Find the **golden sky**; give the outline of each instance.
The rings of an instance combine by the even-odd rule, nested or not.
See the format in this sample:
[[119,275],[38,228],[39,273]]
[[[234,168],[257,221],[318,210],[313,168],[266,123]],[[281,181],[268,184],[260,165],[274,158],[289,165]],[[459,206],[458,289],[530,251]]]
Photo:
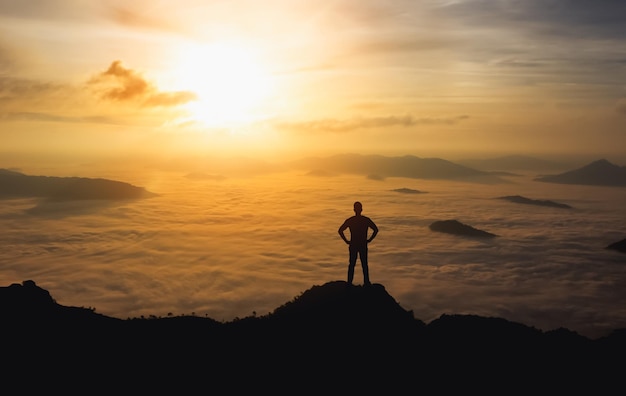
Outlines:
[[233,1],[180,0],[171,1],[0,0],[0,153],[7,154],[74,156],[154,155],[171,157],[214,154],[279,158],[350,152],[425,156],[480,155],[500,153],[541,154],[585,154],[620,162],[626,155],[626,33],[623,26],[626,4],[621,1],[466,1],[354,0],[303,1],[299,0]]

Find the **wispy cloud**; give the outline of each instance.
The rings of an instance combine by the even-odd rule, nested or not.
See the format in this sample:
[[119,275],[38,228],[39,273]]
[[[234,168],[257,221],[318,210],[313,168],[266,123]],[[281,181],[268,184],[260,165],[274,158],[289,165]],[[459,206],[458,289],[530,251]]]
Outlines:
[[[112,6],[107,9],[107,13],[113,21],[121,25],[132,28],[149,29],[160,30],[181,31],[183,26],[172,22],[172,20],[167,18],[154,16],[149,13],[144,6],[131,3],[129,3],[131,6]],[[133,5],[136,7],[130,7]]]
[[422,117],[420,118],[409,115],[403,116],[363,117],[348,119],[328,119],[294,123],[278,123],[277,127],[281,129],[306,133],[340,133],[356,131],[363,129],[393,127],[408,127],[420,125],[454,125],[470,117],[466,115],[462,115],[451,117]]
[[119,119],[103,116],[76,117],[68,116],[63,116],[55,114],[34,112],[12,112],[4,114],[0,114],[0,119],[8,121],[44,121],[51,122],[74,123],[87,123],[110,124],[118,124],[120,123]]
[[10,102],[16,100],[30,99],[32,100],[60,92],[68,87],[58,84],[35,80],[11,77],[0,77],[0,102]]
[[583,0],[564,0],[552,1],[534,0],[522,1],[508,0],[502,1],[480,0],[463,0],[465,1],[441,2],[440,15],[446,15],[457,23],[467,26],[500,27],[512,28],[530,35],[569,37],[602,37],[615,39],[626,38],[626,33],[623,28],[623,16],[626,12],[626,4],[619,0],[608,0],[601,3],[596,3]]

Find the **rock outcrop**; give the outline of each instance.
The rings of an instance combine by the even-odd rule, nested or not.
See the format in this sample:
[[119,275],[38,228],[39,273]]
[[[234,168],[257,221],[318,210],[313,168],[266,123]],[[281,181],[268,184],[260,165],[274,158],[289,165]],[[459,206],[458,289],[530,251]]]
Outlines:
[[498,199],[504,200],[515,203],[526,204],[531,205],[551,207],[568,209],[572,208],[571,206],[563,203],[560,203],[549,200],[542,200],[532,199],[518,195],[512,196],[506,196],[498,197]]
[[451,234],[456,235],[473,237],[486,238],[492,238],[498,236],[490,232],[474,228],[474,227],[462,223],[457,220],[442,220],[434,222],[428,227],[433,231]]

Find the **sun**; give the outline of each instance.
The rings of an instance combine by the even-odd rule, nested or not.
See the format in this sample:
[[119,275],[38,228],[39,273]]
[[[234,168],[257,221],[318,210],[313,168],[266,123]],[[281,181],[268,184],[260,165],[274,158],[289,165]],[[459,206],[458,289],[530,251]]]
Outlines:
[[198,99],[186,105],[191,121],[212,127],[230,127],[251,122],[263,117],[262,110],[264,102],[268,100],[272,93],[272,80],[271,76],[254,52],[248,48],[242,46],[226,43],[215,43],[206,45],[188,45],[180,48],[175,74],[175,79],[178,89],[194,92]]

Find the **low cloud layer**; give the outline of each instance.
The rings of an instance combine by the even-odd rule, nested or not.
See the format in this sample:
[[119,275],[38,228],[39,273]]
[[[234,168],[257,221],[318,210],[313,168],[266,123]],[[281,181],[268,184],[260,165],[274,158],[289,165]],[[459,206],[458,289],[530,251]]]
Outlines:
[[[149,173],[135,178],[135,183],[161,195],[155,198],[124,203],[92,204],[48,203],[31,200],[4,200],[0,214],[0,225],[11,232],[1,233],[0,283],[6,285],[28,279],[49,290],[59,304],[96,307],[97,312],[122,318],[153,315],[192,314],[223,320],[270,312],[312,286],[347,277],[347,250],[337,233],[338,226],[351,214],[353,200],[363,201],[364,213],[376,221],[381,232],[370,248],[370,275],[373,282],[383,284],[404,308],[414,311],[416,317],[428,322],[444,313],[468,313],[502,317],[547,330],[562,326],[594,338],[626,324],[623,254],[603,248],[624,237],[624,189],[546,184],[516,176],[513,183],[487,186],[466,183],[396,178],[373,180],[360,176],[337,175],[328,178],[282,173],[252,178],[190,179],[187,174]],[[487,241],[431,232],[428,227],[432,222],[451,218],[500,236]],[[548,199],[572,205],[573,209],[531,207],[496,199],[501,196],[518,194],[537,199]],[[394,190],[405,188],[420,190],[423,194],[401,194]],[[355,283],[363,281],[358,264]]]

